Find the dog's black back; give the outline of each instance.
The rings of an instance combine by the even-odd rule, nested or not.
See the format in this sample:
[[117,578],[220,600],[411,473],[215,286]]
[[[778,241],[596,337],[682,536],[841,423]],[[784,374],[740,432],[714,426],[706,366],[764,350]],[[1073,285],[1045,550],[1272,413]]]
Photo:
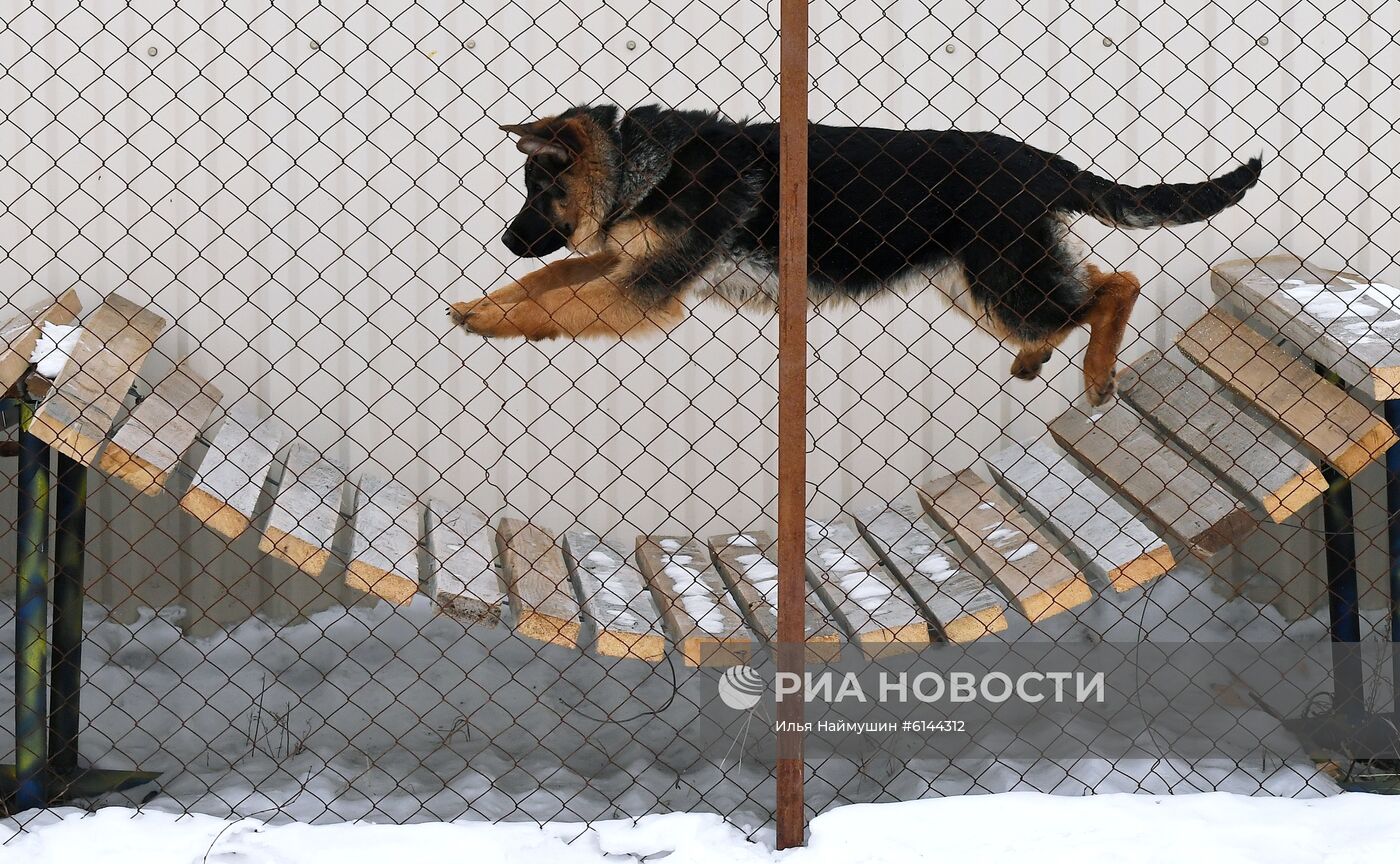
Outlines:
[[[857,300],[907,279],[960,269],[974,305],[1017,341],[1031,342],[1079,323],[1089,299],[1079,256],[1066,240],[1066,215],[1086,212],[1107,223],[1133,228],[1200,221],[1238,201],[1257,180],[1261,166],[1257,159],[1207,183],[1127,187],[1083,171],[1063,158],[1001,135],[987,132],[909,131],[812,125],[809,140],[809,271],[814,299],[843,295]],[[778,250],[778,132],[775,124],[729,122],[709,113],[645,107],[622,113],[610,105],[571,109],[560,118],[586,113],[610,136],[619,190],[609,220],[646,219],[677,240],[673,253],[633,288],[641,295],[672,295],[680,284],[705,277],[724,259],[743,262],[748,271],[774,268]],[[649,177],[641,189],[629,189],[632,175]]]

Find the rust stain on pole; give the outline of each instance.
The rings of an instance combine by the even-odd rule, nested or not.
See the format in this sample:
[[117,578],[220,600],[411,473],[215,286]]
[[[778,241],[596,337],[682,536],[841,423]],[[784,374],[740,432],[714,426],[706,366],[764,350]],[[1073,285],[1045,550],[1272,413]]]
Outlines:
[[[781,0],[780,19],[779,295],[778,310],[779,327],[778,512],[778,597],[776,665],[779,672],[802,673],[804,661],[805,561],[805,474],[807,326],[808,42],[809,35],[807,0]],[[789,725],[777,735],[776,796],[777,847],[783,849],[802,845],[805,833],[803,735],[797,729],[803,717],[803,703],[800,692],[777,704],[777,720]]]

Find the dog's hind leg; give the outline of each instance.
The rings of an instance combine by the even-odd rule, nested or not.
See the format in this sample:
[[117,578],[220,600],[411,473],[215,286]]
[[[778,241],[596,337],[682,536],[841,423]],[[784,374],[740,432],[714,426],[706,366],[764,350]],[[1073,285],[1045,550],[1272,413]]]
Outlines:
[[1071,328],[1066,328],[1053,335],[1034,343],[1022,345],[1011,366],[1011,375],[1019,379],[1029,381],[1038,377],[1044,364],[1050,360],[1055,350],[1067,337]]
[[1133,308],[1141,290],[1141,282],[1130,272],[1105,273],[1092,264],[1087,264],[1088,281],[1093,292],[1093,303],[1084,318],[1091,330],[1084,363],[1086,396],[1090,404],[1096,406],[1103,404],[1114,395],[1117,358]]

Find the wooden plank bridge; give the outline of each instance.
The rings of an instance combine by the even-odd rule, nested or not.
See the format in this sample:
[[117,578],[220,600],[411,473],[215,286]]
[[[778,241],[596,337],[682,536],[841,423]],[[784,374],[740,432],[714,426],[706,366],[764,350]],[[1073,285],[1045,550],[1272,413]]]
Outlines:
[[[1324,468],[1352,477],[1398,442],[1387,420],[1314,367],[1322,363],[1377,399],[1400,395],[1400,291],[1284,257],[1221,264],[1212,283],[1221,300],[1170,347],[1141,356],[1122,375],[1120,400],[1101,409],[1074,405],[1049,424],[1050,437],[1029,446],[1003,439],[975,467],[919,480],[899,502],[808,524],[806,639],[813,658],[830,658],[848,644],[874,657],[944,642],[967,643],[1004,630],[1013,616],[1032,625],[1080,610],[1100,591],[1138,591],[1171,569],[1186,551],[1209,561],[1225,553],[1260,522],[1298,520],[1325,491]],[[347,604],[368,595],[398,604],[422,595],[467,627],[505,623],[526,639],[654,664],[673,653],[691,667],[747,663],[775,639],[776,570],[770,536],[751,531],[700,537],[674,533],[603,537],[583,525],[547,526],[512,517],[492,522],[468,504],[450,510],[387,479],[345,466],[297,438],[272,416],[239,408],[222,410],[218,390],[182,364],[129,411],[120,403],[165,322],[162,317],[114,294],[83,320],[79,347],[36,411],[31,432],[53,447],[148,494],[169,493],[193,516],[226,538],[255,534],[259,546]],[[40,302],[0,329],[0,367],[10,388],[22,375],[40,323],[76,321],[76,297]],[[1303,348],[1301,357],[1275,343],[1280,335]]]

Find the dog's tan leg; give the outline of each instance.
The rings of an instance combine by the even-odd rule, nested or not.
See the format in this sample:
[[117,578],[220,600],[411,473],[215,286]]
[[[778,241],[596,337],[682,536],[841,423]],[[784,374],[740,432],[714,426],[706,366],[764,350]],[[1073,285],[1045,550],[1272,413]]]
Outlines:
[[486,337],[523,337],[532,341],[567,336],[573,337],[598,336],[620,339],[657,329],[670,329],[684,316],[684,306],[676,296],[659,306],[645,308],[633,300],[613,279],[605,277],[576,286],[552,291],[505,306],[478,307],[463,325],[468,329]]
[[457,325],[465,325],[471,317],[479,312],[494,308],[499,311],[510,305],[571,285],[582,284],[602,277],[617,265],[618,257],[611,253],[601,253],[591,256],[567,258],[551,262],[510,284],[497,289],[476,300],[452,303],[449,308],[449,314]]
[[1090,404],[1096,406],[1104,404],[1114,393],[1116,385],[1116,364],[1118,355],[1134,305],[1141,289],[1140,281],[1130,272],[1105,273],[1092,265],[1088,265],[1089,282],[1094,292],[1094,304],[1085,319],[1091,330],[1084,363],[1086,395]]

